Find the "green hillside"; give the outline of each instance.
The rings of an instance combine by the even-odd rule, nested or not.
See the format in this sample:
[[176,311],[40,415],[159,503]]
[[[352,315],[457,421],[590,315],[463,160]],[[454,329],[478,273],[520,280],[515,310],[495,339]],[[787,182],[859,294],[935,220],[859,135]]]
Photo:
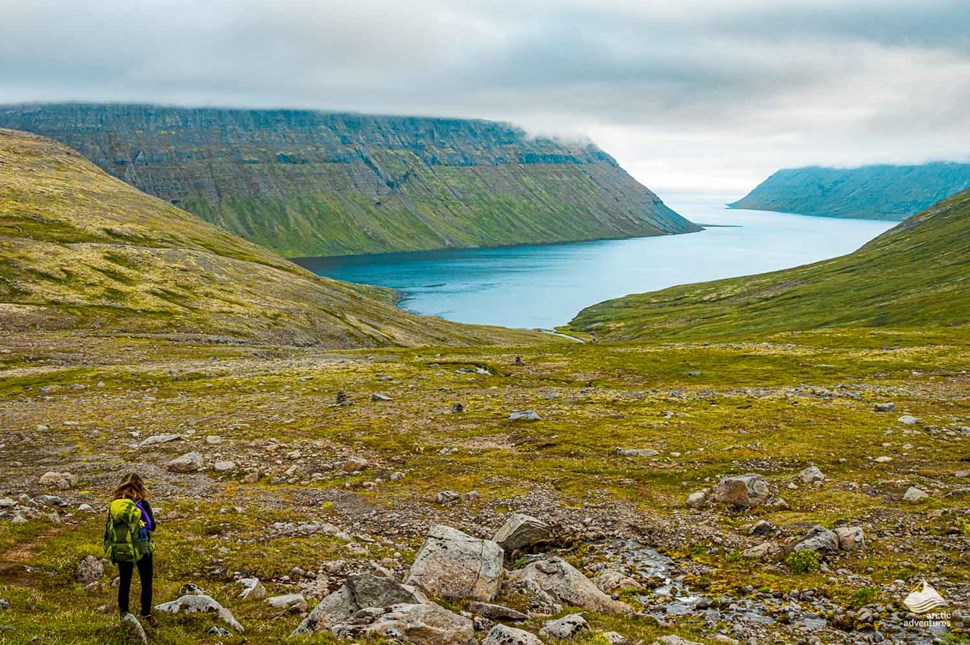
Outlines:
[[607,301],[585,309],[569,324],[572,329],[593,332],[599,337],[614,339],[643,338],[691,338],[737,336],[752,337],[777,331],[814,329],[819,327],[876,326],[917,327],[927,325],[962,325],[970,321],[970,191],[964,191],[905,221],[850,255],[806,266],[759,275],[684,286]]
[[818,216],[870,219],[902,220],[927,208],[944,199],[970,187],[970,163],[930,163],[910,166],[874,165],[851,169],[819,167],[811,167],[779,170],[744,197],[728,206],[735,208],[773,211]]
[[164,199],[238,235],[289,257],[335,255],[558,242],[690,232],[698,228],[669,209],[656,195],[633,179],[611,157],[593,145],[535,138],[508,124],[477,120],[371,116],[287,110],[182,109],[151,106],[99,105],[35,105],[0,107],[0,126],[42,134],[73,147],[106,171],[148,193]]
[[24,329],[81,329],[109,333],[201,334],[228,338],[338,347],[526,341],[537,335],[453,324],[411,315],[394,308],[390,292],[319,278],[293,264],[103,173],[79,154],[55,142],[28,133],[0,130],[0,328],[8,331]]

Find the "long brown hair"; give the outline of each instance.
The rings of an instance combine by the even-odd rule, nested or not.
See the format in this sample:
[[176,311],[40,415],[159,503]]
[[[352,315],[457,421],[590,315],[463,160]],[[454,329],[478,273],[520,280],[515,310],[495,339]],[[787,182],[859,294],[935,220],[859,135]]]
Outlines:
[[130,499],[134,501],[139,501],[148,499],[149,495],[142,478],[136,473],[129,473],[123,477],[118,486],[113,493],[112,500],[123,499]]

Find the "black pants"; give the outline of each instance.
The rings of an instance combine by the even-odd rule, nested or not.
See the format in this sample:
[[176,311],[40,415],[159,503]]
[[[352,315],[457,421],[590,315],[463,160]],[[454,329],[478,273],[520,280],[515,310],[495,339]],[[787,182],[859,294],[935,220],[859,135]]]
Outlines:
[[135,565],[137,567],[141,584],[141,616],[148,616],[152,611],[152,596],[153,562],[152,554],[148,554],[141,558],[136,565],[122,562],[118,563],[120,576],[120,582],[118,600],[119,611],[123,615],[129,612],[129,598],[132,579]]

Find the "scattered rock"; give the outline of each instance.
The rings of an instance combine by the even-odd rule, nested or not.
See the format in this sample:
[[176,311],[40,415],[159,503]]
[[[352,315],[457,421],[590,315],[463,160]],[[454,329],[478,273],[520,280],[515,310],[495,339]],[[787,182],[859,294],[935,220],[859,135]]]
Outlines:
[[895,403],[891,402],[885,402],[881,403],[876,403],[873,407],[874,412],[882,412],[884,413],[893,412],[897,409]]
[[775,558],[780,555],[784,550],[783,546],[774,542],[764,542],[764,543],[754,546],[743,551],[740,555],[745,558],[763,561]]
[[524,549],[549,541],[552,536],[547,524],[536,518],[525,514],[515,513],[510,516],[492,538],[507,554],[517,550]]
[[359,472],[365,469],[369,466],[368,460],[360,457],[351,457],[343,464],[343,471],[349,473]]
[[762,476],[755,473],[723,478],[712,493],[714,503],[727,504],[740,508],[749,508],[758,506],[764,503],[770,496],[770,490],[767,483]]
[[471,620],[433,603],[425,604],[399,604],[384,608],[370,608],[359,611],[348,621],[332,626],[331,631],[339,638],[380,637],[421,645],[475,645],[474,627]]
[[308,606],[305,597],[300,593],[288,594],[266,598],[265,602],[274,608],[288,612],[297,613],[305,611]]
[[709,491],[705,490],[695,492],[690,494],[687,498],[686,503],[689,508],[699,508],[703,507],[706,501],[707,493]]
[[509,416],[509,420],[514,421],[541,421],[541,418],[535,410],[518,411],[513,411]]
[[610,631],[601,633],[600,636],[610,645],[631,645],[630,640],[617,632]]
[[542,641],[538,637],[531,633],[524,630],[514,628],[503,625],[495,625],[489,632],[482,645],[542,645]]
[[703,645],[703,644],[680,637],[676,635],[668,635],[662,637],[655,641],[654,645]]
[[346,394],[343,390],[339,390],[336,394],[335,401],[337,405],[353,405]]
[[888,463],[892,461],[892,457],[886,456],[880,456],[873,459],[874,463]]
[[564,640],[572,638],[584,630],[589,630],[589,625],[582,615],[578,614],[571,614],[555,620],[547,621],[540,631],[540,635],[557,639]]
[[795,543],[792,548],[793,551],[810,550],[822,553],[833,552],[839,550],[839,539],[837,534],[833,531],[820,526],[815,526],[804,536]]
[[536,586],[555,600],[602,613],[615,615],[627,614],[631,611],[628,605],[614,600],[599,589],[593,582],[567,562],[558,557],[532,563],[520,570],[510,574],[510,580],[516,583],[525,582],[533,582]]
[[800,481],[806,484],[811,484],[824,481],[826,478],[820,469],[815,466],[811,466],[806,468],[799,473],[798,477]]
[[760,520],[750,529],[749,534],[753,536],[765,536],[777,530],[777,527],[769,521],[765,520]]
[[222,627],[218,626],[212,626],[207,632],[207,634],[212,635],[229,638],[233,636],[232,632]]
[[865,541],[863,529],[858,526],[843,526],[833,529],[837,536],[840,549],[848,551],[857,550],[865,549]]
[[171,442],[183,439],[182,434],[160,434],[150,436],[142,441],[138,444],[139,448],[145,448],[154,445]]
[[104,575],[104,567],[102,561],[91,555],[86,555],[80,562],[77,569],[76,580],[83,585],[85,585],[100,580]]
[[454,502],[460,499],[461,495],[456,491],[446,490],[438,493],[435,498],[436,503],[443,505],[449,504]]
[[633,449],[616,447],[614,449],[614,453],[620,456],[631,457],[651,457],[659,455],[659,451],[651,449]]
[[468,609],[472,612],[492,620],[506,620],[516,622],[528,620],[528,615],[514,609],[500,605],[481,602],[473,602],[469,604]]
[[167,471],[178,473],[188,473],[195,472],[203,468],[204,463],[202,455],[196,451],[192,451],[170,461],[166,465]]
[[920,422],[920,419],[914,416],[910,415],[903,415],[898,419],[899,423],[909,426],[915,425]]
[[450,409],[451,413],[457,414],[459,413],[463,413],[465,409],[462,403],[457,402],[452,405]]
[[51,486],[63,490],[72,488],[76,484],[76,479],[73,474],[65,472],[59,472],[49,471],[40,476],[37,483],[42,486]]
[[238,597],[245,599],[261,599],[267,597],[267,591],[258,578],[243,578],[237,581],[243,588]]
[[208,435],[205,439],[206,443],[210,445],[217,445],[222,444],[223,440],[222,436],[214,435]]
[[371,398],[371,402],[389,402],[393,400],[390,396],[380,393],[372,393]]
[[328,629],[335,625],[348,619],[361,610],[371,607],[382,607],[399,604],[420,604],[429,602],[425,595],[415,588],[399,584],[388,578],[378,577],[370,574],[350,575],[344,585],[321,601],[295,631],[293,635],[314,633]]
[[472,599],[490,602],[497,594],[501,583],[504,551],[494,541],[477,539],[453,528],[437,524],[429,532],[413,562],[407,584],[416,586],[434,596],[451,600]]
[[180,613],[216,613],[221,619],[238,632],[244,632],[243,626],[235,618],[229,610],[209,596],[203,595],[185,595],[174,601],[154,606],[156,611],[175,614]]
[[216,461],[213,465],[213,470],[217,472],[226,472],[234,470],[236,467],[236,463],[233,461],[225,460]]
[[909,488],[903,495],[903,500],[909,502],[918,501],[929,497],[929,494],[925,491],[919,488],[914,486]]
[[517,366],[524,366],[525,364],[522,359],[520,355],[515,355],[512,365]]
[[126,613],[121,618],[122,626],[126,629],[142,642],[144,645],[148,645],[148,639],[144,629],[136,617],[130,613]]

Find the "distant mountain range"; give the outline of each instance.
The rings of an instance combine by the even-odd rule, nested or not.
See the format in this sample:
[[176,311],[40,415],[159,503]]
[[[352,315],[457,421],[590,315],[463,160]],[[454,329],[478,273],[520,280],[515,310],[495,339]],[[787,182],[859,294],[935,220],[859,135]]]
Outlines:
[[764,338],[769,333],[831,327],[917,327],[965,325],[970,321],[970,189],[943,201],[891,229],[852,254],[806,266],[764,274],[677,287],[607,301],[585,309],[569,324],[573,329],[592,332],[602,339],[674,339],[734,337]]
[[186,109],[139,105],[57,105],[0,106],[0,127],[36,132],[73,147],[108,173],[246,239],[290,257],[374,253],[445,248],[544,243],[692,232],[700,229],[667,207],[658,197],[627,174],[613,158],[595,146],[532,137],[511,125],[487,121],[341,114],[293,110]]
[[409,314],[394,307],[390,291],[318,277],[290,262],[105,174],[75,151],[53,141],[31,134],[0,129],[0,328],[7,333],[35,330],[83,330],[99,334],[148,334],[161,336],[343,348],[395,345],[516,343],[549,338],[534,333],[458,324]]
[[911,166],[877,165],[848,169],[813,167],[779,170],[743,198],[729,205],[734,208],[774,211],[819,216],[870,219],[902,220],[946,198],[970,187],[970,163],[931,163]]

